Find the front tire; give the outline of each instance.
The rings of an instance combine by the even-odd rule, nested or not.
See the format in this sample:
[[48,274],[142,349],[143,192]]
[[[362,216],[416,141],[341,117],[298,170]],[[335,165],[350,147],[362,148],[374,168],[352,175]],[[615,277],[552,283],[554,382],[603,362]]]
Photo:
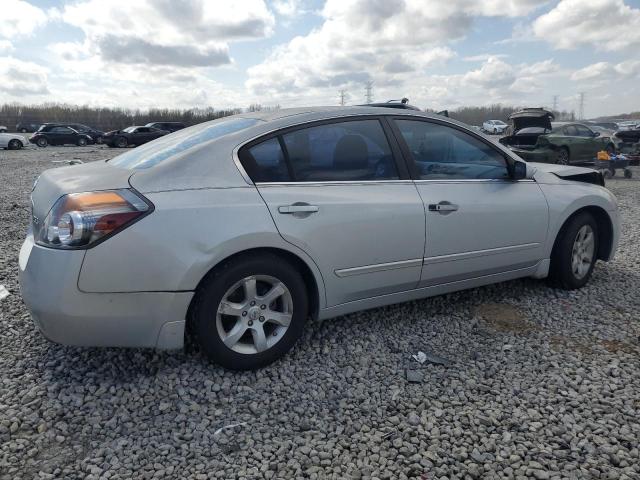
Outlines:
[[41,137],[37,139],[36,143],[38,147],[46,147],[48,144],[47,138]]
[[569,290],[581,288],[588,282],[592,274],[597,259],[598,245],[598,230],[597,223],[592,215],[587,212],[581,212],[573,217],[562,227],[552,251],[550,271],[548,280],[551,286]]
[[22,142],[16,139],[11,139],[13,140],[9,141],[7,148],[10,150],[18,150],[22,148],[23,146]]
[[228,369],[239,370],[251,370],[263,367],[284,356],[294,345],[302,333],[308,316],[308,298],[303,277],[292,265],[272,253],[245,257],[228,262],[209,275],[198,289],[191,318],[194,334],[200,346],[209,359]]
[[117,137],[114,142],[114,145],[119,148],[123,148],[127,147],[128,143],[126,138],[122,137]]
[[77,146],[81,146],[80,147],[88,145],[87,144],[87,140],[84,138],[79,138],[77,141]]

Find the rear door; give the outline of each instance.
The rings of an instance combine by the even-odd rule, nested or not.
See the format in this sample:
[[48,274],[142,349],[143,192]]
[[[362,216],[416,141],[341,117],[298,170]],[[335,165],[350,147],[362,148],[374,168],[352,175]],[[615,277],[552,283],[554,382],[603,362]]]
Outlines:
[[426,238],[423,269],[420,286],[430,286],[534,267],[544,257],[543,246],[546,240],[548,225],[548,209],[546,200],[538,185],[532,180],[511,180],[504,154],[489,142],[447,123],[416,119],[397,118],[394,122],[396,134],[403,142],[402,146],[406,157],[410,158],[416,184],[425,206],[426,214]]
[[133,136],[133,140],[135,144],[139,145],[147,142],[153,138],[152,133],[152,129],[148,127],[140,127],[136,129],[136,130]]
[[389,133],[377,117],[365,117],[325,122],[288,129],[281,134],[254,142],[240,150],[241,161],[266,203],[280,233],[285,240],[305,251],[316,262],[322,273],[325,284],[328,307],[356,300],[415,288],[420,277],[424,247],[425,222],[424,207],[416,189],[399,157],[398,147],[389,143]]
[[576,125],[577,130],[581,145],[581,160],[586,161],[590,161],[595,160],[597,153],[602,147],[602,142],[597,138],[592,130],[583,125]]
[[48,140],[50,144],[55,145],[61,145],[71,143],[71,136],[73,132],[70,128],[63,126],[57,126],[51,128],[47,134]]

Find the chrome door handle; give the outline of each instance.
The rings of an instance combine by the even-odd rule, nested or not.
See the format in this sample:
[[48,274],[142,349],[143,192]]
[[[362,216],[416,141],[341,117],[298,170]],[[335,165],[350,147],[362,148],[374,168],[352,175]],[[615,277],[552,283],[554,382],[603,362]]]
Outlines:
[[452,203],[447,201],[442,201],[437,204],[429,204],[428,207],[429,211],[437,212],[445,215],[458,210],[459,209],[458,205]]
[[310,213],[314,213],[319,211],[319,207],[314,205],[302,204],[294,204],[292,205],[282,206],[278,207],[278,212],[282,214]]

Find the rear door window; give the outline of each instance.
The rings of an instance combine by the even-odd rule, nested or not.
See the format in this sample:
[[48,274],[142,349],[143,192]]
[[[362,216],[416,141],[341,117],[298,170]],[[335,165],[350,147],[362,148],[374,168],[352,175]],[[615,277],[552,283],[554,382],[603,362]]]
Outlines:
[[578,133],[577,127],[573,125],[569,125],[564,128],[565,135],[570,136],[579,136]]
[[294,179],[299,182],[390,180],[399,178],[392,152],[382,126],[378,120],[356,120],[326,124],[297,130],[282,136]]

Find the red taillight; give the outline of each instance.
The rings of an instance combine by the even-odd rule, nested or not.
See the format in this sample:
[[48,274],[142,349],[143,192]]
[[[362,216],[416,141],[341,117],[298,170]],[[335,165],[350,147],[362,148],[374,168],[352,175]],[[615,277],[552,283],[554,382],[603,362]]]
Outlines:
[[36,242],[42,245],[58,248],[86,248],[90,246],[123,228],[150,212],[152,208],[151,204],[139,195],[128,189],[68,194],[62,197],[57,201],[49,213],[40,231],[36,233]]

